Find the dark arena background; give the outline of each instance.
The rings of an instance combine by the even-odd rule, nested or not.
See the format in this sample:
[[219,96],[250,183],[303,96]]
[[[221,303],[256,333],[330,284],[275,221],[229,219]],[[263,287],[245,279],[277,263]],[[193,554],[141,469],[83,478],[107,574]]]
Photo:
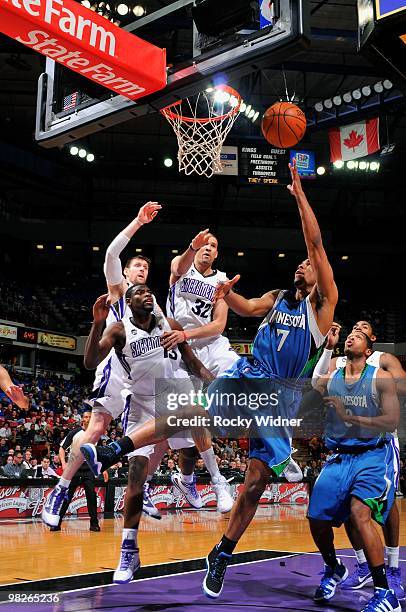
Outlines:
[[[377,566],[354,590],[337,585],[334,598],[322,600],[326,610],[402,610],[406,562],[406,423],[404,417],[406,366],[405,268],[406,256],[406,3],[399,0],[91,0],[44,1],[0,0],[0,362],[28,399],[24,408],[12,401],[3,369],[0,373],[0,610],[76,611],[219,610],[318,610],[314,595],[323,571],[323,557],[310,532],[307,512],[315,481],[333,453],[326,445],[320,413],[305,413],[305,428],[292,437],[293,457],[303,476],[292,480],[285,471],[268,472],[255,515],[236,546],[220,597],[208,600],[202,590],[208,553],[230,529],[231,512],[220,512],[209,471],[197,450],[193,462],[201,508],[196,510],[174,483],[183,451],[166,449],[153,475],[139,525],[138,544],[141,566],[125,584],[114,582],[114,572],[123,560],[121,545],[129,460],[124,456],[95,480],[83,465],[75,477],[77,486],[60,528],[52,529],[40,518],[71,450],[71,432],[81,427],[96,373],[82,364],[95,300],[107,291],[104,269],[107,247],[149,201],[162,206],[155,218],[144,224],[120,249],[121,264],[140,255],[150,260],[148,286],[165,313],[172,259],[187,252],[191,266],[196,235],[207,227],[217,240],[218,256],[207,269],[211,275],[223,270],[229,280],[241,276],[233,292],[252,299],[276,288],[294,289],[295,272],[308,255],[298,206],[287,187],[292,182],[288,165],[295,159],[303,190],[317,220],[339,294],[333,320],[342,326],[332,356],[344,355],[344,343],[358,321],[369,322],[374,348],[397,385],[401,416],[397,426],[399,453],[393,456],[400,476],[394,500],[401,522],[389,545],[379,525],[374,531],[382,542],[390,587],[400,604],[371,602]],[[251,460],[249,435],[213,437],[215,460],[235,505],[248,489],[244,482]],[[222,332],[236,353],[253,365],[253,342],[264,315],[240,317],[230,306]],[[112,85],[113,77],[93,78],[61,59],[56,45],[102,65],[127,81],[145,85],[145,92],[133,94]],[[303,138],[295,144],[282,142],[287,133],[295,141],[299,123],[289,129],[286,111],[272,111],[277,142],[264,140],[260,122],[267,108],[284,102],[300,108],[307,124]],[[371,557],[356,555],[342,525],[334,531],[337,554],[351,574]],[[108,53],[112,38],[92,29],[88,47],[72,25],[75,11],[116,33],[116,47]],[[98,445],[123,441],[128,419],[127,412],[107,423]],[[171,106],[179,139],[161,111],[182,99],[182,106]],[[195,316],[212,310],[211,298],[195,301]],[[70,27],[55,20],[62,7],[70,11]],[[31,27],[52,46],[35,48]],[[93,507],[91,519],[84,485],[90,481]],[[148,499],[159,519],[145,508]]]

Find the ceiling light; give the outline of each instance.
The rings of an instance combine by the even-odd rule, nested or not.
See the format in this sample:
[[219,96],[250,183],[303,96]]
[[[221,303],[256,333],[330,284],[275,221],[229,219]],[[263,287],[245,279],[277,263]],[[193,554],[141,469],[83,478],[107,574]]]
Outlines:
[[134,250],[138,253],[141,253],[142,252],[142,248],[137,248]]
[[323,103],[321,102],[317,102],[314,107],[317,112],[322,112],[323,110]]
[[351,170],[355,168],[356,166],[356,162],[352,160],[351,160],[347,162],[347,168]]
[[70,149],[70,154],[73,155],[77,155],[79,150],[77,146],[71,146]]
[[361,90],[363,95],[366,97],[370,96],[371,94],[371,87],[368,85],[364,86],[363,86]]
[[354,100],[360,100],[362,96],[361,91],[359,89],[355,89],[352,93],[352,96]]
[[92,153],[88,153],[86,157],[86,160],[89,162],[93,162],[95,158],[94,154]]
[[374,161],[370,163],[370,170],[374,171],[378,171],[380,167],[380,163]]
[[126,4],[122,3],[120,3],[117,7],[117,12],[120,16],[124,16],[128,14],[129,10],[129,8]]
[[163,161],[165,167],[169,168],[172,167],[173,163],[173,162],[172,158],[166,157]]
[[324,175],[326,171],[325,167],[321,166],[319,166],[316,171],[319,176],[320,176]]
[[84,149],[80,149],[78,153],[79,157],[81,158],[85,158],[87,154],[87,151]]
[[36,247],[38,250],[42,250],[44,249],[44,245],[42,244],[37,244]]
[[342,97],[344,102],[348,104],[352,102],[352,96],[350,92],[345,92]]
[[342,103],[342,99],[340,95],[337,95],[333,97],[333,102],[335,106],[340,106]]
[[342,169],[344,165],[344,162],[341,160],[336,160],[333,164],[336,169]]
[[100,247],[98,246],[92,246],[92,251],[96,252],[100,251]]
[[333,103],[331,99],[325,99],[323,103],[325,108],[330,110],[333,106]]
[[374,91],[377,93],[382,93],[384,89],[383,86],[382,81],[378,81],[380,82],[375,83],[373,87]]
[[285,258],[285,253],[278,253],[278,258]]
[[346,261],[350,258],[349,257],[348,255],[342,255],[341,260]]
[[237,256],[240,257],[244,256],[245,254],[244,252],[240,251],[241,252],[237,252]]
[[361,170],[365,170],[367,169],[369,164],[367,162],[363,161],[362,161],[360,162],[359,163],[359,169]]
[[133,9],[133,14],[137,17],[142,17],[144,14],[145,16],[146,11],[144,7],[140,5],[136,5]]
[[177,249],[172,249],[172,254],[178,254],[179,252],[179,250]]
[[393,85],[393,84],[390,80],[386,79],[383,82],[383,88],[387,90],[388,90],[392,89]]
[[59,251],[62,250],[63,247],[61,245],[57,245],[56,244],[55,249]]

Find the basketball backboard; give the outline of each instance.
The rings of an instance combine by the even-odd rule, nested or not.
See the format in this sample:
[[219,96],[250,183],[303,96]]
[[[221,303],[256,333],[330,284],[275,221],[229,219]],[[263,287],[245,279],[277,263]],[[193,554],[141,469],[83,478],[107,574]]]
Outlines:
[[[223,5],[231,8],[245,3],[251,7],[252,14],[248,24],[241,23],[238,30],[228,27],[226,18],[224,22],[225,31],[207,35],[204,31],[204,4],[210,5],[214,0],[166,0],[166,6],[156,0],[150,0],[147,4],[150,10],[146,15],[127,25],[125,29],[150,42],[167,49],[168,73],[168,84],[165,89],[135,102],[101,87],[47,58],[45,71],[39,79],[37,103],[36,136],[38,143],[46,147],[60,146],[92,133],[140,116],[157,111],[178,100],[194,94],[213,83],[222,82],[228,83],[263,66],[271,66],[292,57],[308,40],[307,2],[303,0],[238,0],[223,0]],[[212,21],[216,22],[215,14]]]

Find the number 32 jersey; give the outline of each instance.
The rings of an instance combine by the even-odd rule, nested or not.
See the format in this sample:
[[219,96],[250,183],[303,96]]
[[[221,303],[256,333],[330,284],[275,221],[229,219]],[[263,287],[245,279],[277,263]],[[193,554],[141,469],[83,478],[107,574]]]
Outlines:
[[[204,325],[210,322],[212,318],[213,305],[212,300],[216,286],[220,281],[224,282],[227,278],[226,273],[215,270],[210,275],[206,276],[202,275],[193,264],[188,271],[183,275],[170,287],[167,302],[167,316],[172,317],[180,323],[184,329],[189,329]],[[214,340],[214,337],[209,340]],[[207,338],[205,342],[207,345]]]

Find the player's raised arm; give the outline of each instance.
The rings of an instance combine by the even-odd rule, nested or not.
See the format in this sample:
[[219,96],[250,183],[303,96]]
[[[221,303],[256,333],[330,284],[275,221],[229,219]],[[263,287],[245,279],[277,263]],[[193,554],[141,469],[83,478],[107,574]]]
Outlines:
[[99,297],[96,301],[93,307],[93,321],[90,333],[86,342],[84,356],[84,365],[86,369],[95,369],[98,365],[109,353],[113,347],[122,348],[125,343],[124,325],[120,322],[115,322],[108,326],[102,336],[102,333],[109,310],[109,306],[108,295],[106,294]]
[[241,316],[254,317],[261,317],[266,315],[273,306],[280,290],[276,290],[270,291],[264,294],[259,298],[255,298],[247,299],[232,290],[233,286],[237,283],[240,278],[240,275],[236,275],[233,279],[222,282],[217,285],[213,299],[216,303],[219,299],[223,299],[229,308],[237,314]]
[[170,285],[174,284],[178,278],[188,271],[192,264],[197,251],[207,243],[210,237],[210,232],[208,228],[201,231],[195,236],[186,250],[181,255],[177,256],[172,260],[171,264]]
[[338,291],[334,279],[333,271],[329,262],[323,245],[321,233],[319,225],[312,209],[303,191],[295,160],[289,166],[291,173],[292,181],[288,188],[290,192],[296,199],[302,223],[302,227],[307,249],[309,260],[316,277],[316,291],[311,293],[310,298],[313,303],[317,301],[322,306],[318,309],[317,318],[321,333],[327,333],[331,325],[335,307],[338,299]]
[[29,399],[25,396],[21,387],[14,384],[7,371],[4,367],[0,366],[0,387],[11,401],[16,404],[19,408],[26,409],[29,407]]
[[152,221],[162,207],[157,202],[149,202],[140,208],[137,217],[125,228],[116,236],[107,249],[104,264],[104,272],[111,301],[113,303],[121,297],[125,292],[127,288],[125,284],[125,280],[122,273],[122,267],[120,255],[131,239],[141,226]]

